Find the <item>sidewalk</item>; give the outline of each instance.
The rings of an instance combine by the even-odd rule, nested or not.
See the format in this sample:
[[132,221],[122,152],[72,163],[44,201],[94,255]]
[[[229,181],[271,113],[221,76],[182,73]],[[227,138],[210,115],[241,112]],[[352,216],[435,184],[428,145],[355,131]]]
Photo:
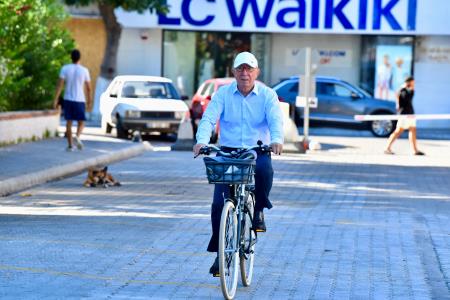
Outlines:
[[90,135],[82,135],[82,140],[84,144],[84,149],[71,152],[66,152],[67,141],[63,138],[56,138],[14,145],[0,148],[0,164],[1,168],[0,179],[0,196],[4,196],[30,187],[39,184],[81,172],[91,166],[100,165],[106,165],[138,155],[151,148],[150,143],[137,143],[100,136]]

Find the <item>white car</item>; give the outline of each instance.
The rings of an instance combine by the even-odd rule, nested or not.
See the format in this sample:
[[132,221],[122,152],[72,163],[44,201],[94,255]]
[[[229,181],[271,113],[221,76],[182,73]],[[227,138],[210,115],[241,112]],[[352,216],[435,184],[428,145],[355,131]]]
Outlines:
[[155,132],[159,132],[163,134],[173,133],[177,133],[180,123],[184,121],[189,115],[189,108],[181,99],[170,79],[162,77],[150,76],[116,76],[100,98],[100,108],[102,129],[109,133],[115,126],[118,138],[127,138],[129,134],[135,131],[139,131],[143,133]]

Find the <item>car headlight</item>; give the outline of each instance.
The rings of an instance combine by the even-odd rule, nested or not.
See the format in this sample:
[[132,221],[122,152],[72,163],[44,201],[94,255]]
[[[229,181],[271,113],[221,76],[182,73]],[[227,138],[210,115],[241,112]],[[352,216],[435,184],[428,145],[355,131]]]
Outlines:
[[140,111],[132,110],[128,110],[125,112],[125,116],[128,118],[139,118],[141,117],[141,113]]
[[175,113],[175,118],[178,119],[182,119],[184,117],[185,113],[186,112],[178,111],[176,112]]

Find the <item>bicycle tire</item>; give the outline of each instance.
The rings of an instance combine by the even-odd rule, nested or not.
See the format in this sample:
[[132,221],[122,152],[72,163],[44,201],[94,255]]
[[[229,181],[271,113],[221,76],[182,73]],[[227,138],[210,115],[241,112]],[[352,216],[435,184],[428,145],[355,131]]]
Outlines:
[[238,280],[238,263],[239,265],[238,256],[238,242],[237,233],[238,223],[235,205],[230,201],[226,201],[223,208],[220,222],[219,241],[219,266],[221,286],[222,292],[225,299],[233,299],[236,292]]
[[254,259],[255,257],[254,253],[255,249],[256,238],[256,234],[252,228],[252,222],[254,214],[254,209],[255,201],[254,194],[250,192],[246,194],[246,199],[247,207],[248,211],[244,215],[245,219],[243,221],[243,228],[242,230],[243,234],[242,238],[244,239],[243,248],[240,252],[240,267],[242,284],[245,286],[250,286],[253,274]]

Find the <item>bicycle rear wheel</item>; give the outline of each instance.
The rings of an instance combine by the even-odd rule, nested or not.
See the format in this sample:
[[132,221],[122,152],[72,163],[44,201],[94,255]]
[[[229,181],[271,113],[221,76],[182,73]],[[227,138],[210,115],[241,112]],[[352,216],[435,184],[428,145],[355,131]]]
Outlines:
[[253,193],[247,193],[247,210],[244,215],[246,217],[243,221],[242,235],[243,241],[243,246],[240,251],[240,265],[242,284],[245,286],[249,286],[251,283],[253,273],[254,259],[254,254],[256,239],[256,235],[252,227],[252,221],[254,214],[254,207],[255,201]]
[[233,299],[237,288],[238,276],[238,243],[237,232],[238,224],[235,205],[230,201],[226,201],[222,211],[221,222],[220,220],[219,243],[219,266],[221,285],[222,292],[225,299]]

